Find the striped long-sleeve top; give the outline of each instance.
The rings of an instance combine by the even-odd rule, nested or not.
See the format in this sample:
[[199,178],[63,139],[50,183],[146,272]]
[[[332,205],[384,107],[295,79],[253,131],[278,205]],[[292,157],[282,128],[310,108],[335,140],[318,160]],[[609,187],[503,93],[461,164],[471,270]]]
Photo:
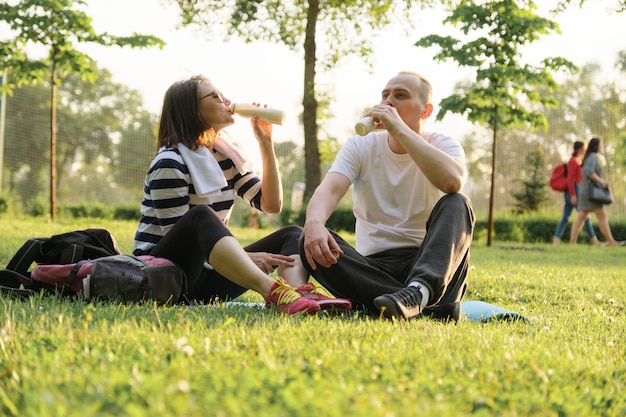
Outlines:
[[148,253],[186,212],[193,206],[204,204],[212,208],[223,222],[227,225],[234,203],[235,194],[242,198],[253,207],[260,210],[261,190],[261,179],[251,171],[241,174],[236,168],[233,161],[218,151],[214,151],[214,155],[221,168],[227,183],[218,197],[202,198],[195,193],[193,180],[186,165],[177,148],[161,148],[151,163],[144,182],[144,196],[141,206],[141,215],[135,238],[133,254],[138,255]]

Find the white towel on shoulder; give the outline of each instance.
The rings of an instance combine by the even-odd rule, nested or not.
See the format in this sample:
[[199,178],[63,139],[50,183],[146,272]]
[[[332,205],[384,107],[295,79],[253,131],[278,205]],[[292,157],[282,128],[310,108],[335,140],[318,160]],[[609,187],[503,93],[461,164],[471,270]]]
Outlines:
[[210,196],[220,196],[222,188],[226,187],[227,183],[221,168],[219,164],[209,149],[203,146],[198,147],[196,150],[191,150],[183,144],[179,142],[178,148],[182,158],[188,169],[193,181],[195,191],[198,196],[202,198],[206,198]]

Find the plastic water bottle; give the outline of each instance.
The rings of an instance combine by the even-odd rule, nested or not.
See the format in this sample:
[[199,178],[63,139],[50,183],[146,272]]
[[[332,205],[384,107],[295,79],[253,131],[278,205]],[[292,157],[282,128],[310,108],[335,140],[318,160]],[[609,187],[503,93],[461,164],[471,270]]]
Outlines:
[[356,123],[355,128],[356,133],[361,136],[365,136],[366,135],[374,129],[375,125],[374,119],[370,116],[367,116],[362,119],[358,122]]
[[240,116],[249,118],[255,116],[264,121],[273,124],[282,125],[285,117],[285,113],[283,110],[268,108],[263,108],[255,106],[251,104],[243,103],[231,103],[231,112]]

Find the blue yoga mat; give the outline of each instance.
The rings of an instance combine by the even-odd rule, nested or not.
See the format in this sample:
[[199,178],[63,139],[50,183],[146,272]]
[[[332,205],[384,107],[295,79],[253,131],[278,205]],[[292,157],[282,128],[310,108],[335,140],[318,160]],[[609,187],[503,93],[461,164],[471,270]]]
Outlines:
[[520,314],[486,302],[475,300],[461,302],[462,308],[462,315],[471,322],[507,321],[520,320],[530,322],[528,318]]
[[[461,302],[461,316],[471,322],[482,322],[484,323],[494,321],[508,321],[519,320],[527,322],[531,322],[528,318],[520,314],[486,302],[475,300]],[[242,306],[245,307],[264,308],[266,303],[249,302],[227,302],[224,304],[228,307]]]

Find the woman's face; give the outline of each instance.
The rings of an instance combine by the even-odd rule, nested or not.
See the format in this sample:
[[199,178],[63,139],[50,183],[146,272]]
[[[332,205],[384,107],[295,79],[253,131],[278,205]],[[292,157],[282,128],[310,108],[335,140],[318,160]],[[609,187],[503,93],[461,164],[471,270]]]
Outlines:
[[200,119],[209,127],[213,128],[217,132],[224,128],[233,124],[234,120],[233,116],[230,110],[231,101],[223,96],[221,92],[217,88],[211,81],[205,80],[199,82],[198,86],[199,114]]

